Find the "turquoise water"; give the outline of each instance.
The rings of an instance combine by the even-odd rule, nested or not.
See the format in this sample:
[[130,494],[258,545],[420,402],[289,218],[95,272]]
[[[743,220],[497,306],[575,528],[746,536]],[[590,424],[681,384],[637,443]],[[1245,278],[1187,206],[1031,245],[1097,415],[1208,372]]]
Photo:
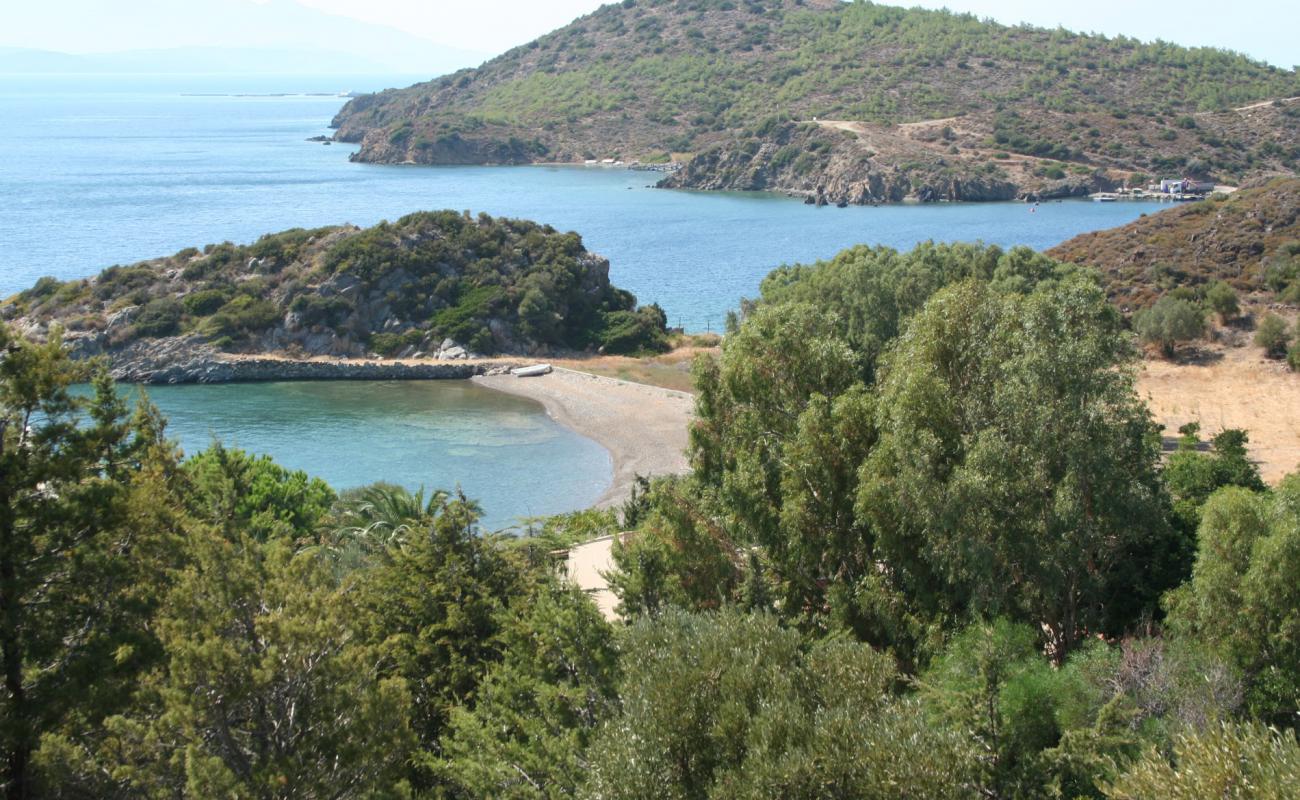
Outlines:
[[[0,119],[5,119],[6,147],[0,162],[0,297],[25,288],[44,274],[67,279],[208,242],[250,241],[266,231],[349,222],[364,225],[423,209],[447,208],[530,218],[583,234],[587,247],[611,259],[611,280],[667,310],[671,325],[714,331],[741,297],[755,295],[760,279],[776,265],[825,257],[858,242],[907,248],[922,240],[972,240],[1046,248],[1083,231],[1119,225],[1152,208],[1136,204],[1046,203],[1033,212],[1023,203],[821,209],[771,195],[672,192],[648,188],[655,174],[584,167],[430,168],[353,164],[346,159],[354,147],[306,142],[323,132],[344,99],[306,94],[408,85],[413,79],[191,78],[168,80],[121,77],[0,77]],[[340,488],[385,479],[411,486],[452,487],[457,483],[483,503],[493,526],[515,517],[581,508],[601,493],[609,478],[608,456],[600,447],[553,424],[539,407],[464,384],[324,384],[165,387],[151,390],[187,451],[203,448],[215,437],[320,476]]]
[[148,396],[169,418],[168,432],[189,454],[204,449],[217,439],[229,446],[273,454],[279,463],[322,478],[338,489],[381,480],[402,484],[413,490],[421,486],[451,489],[458,485],[485,508],[484,524],[491,529],[504,527],[518,517],[559,513],[590,505],[610,486],[609,454],[595,443],[556,424],[536,403],[485,389],[467,381],[321,382],[148,387]]

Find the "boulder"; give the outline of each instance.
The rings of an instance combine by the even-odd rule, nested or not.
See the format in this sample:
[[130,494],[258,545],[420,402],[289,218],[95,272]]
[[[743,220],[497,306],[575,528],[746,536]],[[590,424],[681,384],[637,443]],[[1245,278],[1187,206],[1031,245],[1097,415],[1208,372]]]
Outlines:
[[107,316],[106,321],[106,330],[110,332],[121,330],[129,326],[140,309],[139,306],[131,305],[124,308]]

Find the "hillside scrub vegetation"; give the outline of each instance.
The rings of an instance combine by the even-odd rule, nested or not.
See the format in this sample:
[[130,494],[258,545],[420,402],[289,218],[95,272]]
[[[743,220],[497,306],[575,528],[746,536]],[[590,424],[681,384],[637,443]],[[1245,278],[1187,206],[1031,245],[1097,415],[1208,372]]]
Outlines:
[[[1298,170],[1300,107],[1281,101],[1300,95],[1298,75],[1227,51],[993,23],[973,15],[834,0],[635,0],[610,4],[482,65],[408,87],[355,98],[336,116],[337,139],[361,143],[359,160],[426,164],[572,162],[610,157],[658,163],[680,154],[703,156],[689,186],[740,189],[757,174],[768,175],[767,189],[802,191],[801,176],[823,186],[849,175],[855,191],[836,195],[848,202],[892,200],[890,186],[910,197],[937,199],[972,183],[969,199],[1007,199],[990,193],[988,169],[1013,191],[1057,196],[1087,192],[1098,170],[1109,187],[1133,176],[1195,175],[1229,182]],[[863,136],[822,136],[826,150],[777,142],[781,122],[848,121],[861,126]],[[725,176],[742,154],[756,166],[736,181]],[[997,153],[1015,165],[992,166]]]
[[666,349],[665,316],[657,306],[639,307],[631,294],[609,284],[607,261],[585,250],[579,236],[527,221],[445,211],[417,213],[365,229],[349,226],[269,233],[250,245],[218,244],[135,265],[112,267],[89,279],[61,282],[50,277],[2,302],[2,315],[33,335],[44,335],[53,325],[63,326],[68,343],[85,356],[113,352],[140,342],[167,337],[194,337],[230,351],[345,355],[433,353],[448,338],[474,353],[570,351],[633,353]]
[[1147,215],[1121,227],[1083,234],[1045,252],[1054,259],[1092,266],[1101,270],[1108,295],[1125,310],[1131,311],[1152,305],[1160,296],[1174,290],[1210,290],[1223,283],[1243,297],[1256,296],[1267,301],[1300,304],[1300,178],[1277,178],[1238,191]]
[[[1246,453],[1246,433],[1225,430],[1202,452],[1193,425],[1166,462],[1158,428],[1134,390],[1134,338],[1093,272],[1020,248],[925,244],[910,252],[858,246],[822,263],[776,269],[734,320],[719,357],[697,361],[691,475],[647,481],[620,511],[592,510],[546,519],[527,531],[484,532],[471,498],[380,484],[340,493],[310,475],[219,445],[183,460],[146,399],[131,411],[98,364],[73,360],[57,335],[35,343],[0,325],[0,645],[7,689],[0,697],[0,779],[13,797],[625,798],[766,797],[1127,798],[1230,793],[1249,781],[1251,797],[1288,797],[1299,778],[1296,623],[1300,616],[1300,474],[1267,488]],[[613,550],[622,619],[609,621],[558,573],[556,549],[615,531],[630,531]]]

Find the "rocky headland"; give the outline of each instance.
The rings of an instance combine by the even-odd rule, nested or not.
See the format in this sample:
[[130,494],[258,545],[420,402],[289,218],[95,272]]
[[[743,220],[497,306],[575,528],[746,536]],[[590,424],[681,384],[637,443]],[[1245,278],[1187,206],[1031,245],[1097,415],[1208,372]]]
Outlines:
[[0,320],[30,340],[60,335],[76,358],[104,357],[119,380],[154,383],[353,378],[463,378],[482,373],[510,360],[585,353],[638,353],[665,348],[665,317],[657,306],[638,307],[633,295],[609,284],[608,261],[584,249],[580,237],[531,222],[449,212],[424,212],[366,229],[349,226],[287,231],[263,237],[251,245],[218,244],[128,266],[115,266],[84,280],[41,279],[35,286],[0,302]]
[[833,0],[634,0],[609,5],[480,66],[412,86],[354,98],[335,117],[336,140],[360,144],[355,160],[378,163],[445,164],[581,163],[593,160],[685,165],[659,184],[667,188],[776,191],[824,204],[1003,200],[1073,197],[1166,177],[1193,177],[1232,185],[1300,170],[1300,75],[1221,50],[997,24],[970,15]]

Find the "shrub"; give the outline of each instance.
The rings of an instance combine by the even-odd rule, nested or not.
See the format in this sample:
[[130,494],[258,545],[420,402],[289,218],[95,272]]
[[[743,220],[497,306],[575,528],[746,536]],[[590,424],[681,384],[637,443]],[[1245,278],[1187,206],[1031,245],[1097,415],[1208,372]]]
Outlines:
[[43,276],[32,287],[19,293],[18,297],[25,302],[34,302],[42,300],[54,295],[63,284],[60,280],[51,276]]
[[229,301],[230,296],[227,291],[219,289],[205,289],[187,295],[182,302],[187,312],[194,316],[204,317],[213,314]]
[[666,315],[656,303],[633,311],[617,311],[604,314],[602,328],[598,334],[598,344],[602,352],[612,354],[631,354],[648,351],[662,352],[667,349],[666,326]]
[[147,338],[168,336],[177,332],[183,312],[182,303],[172,298],[161,298],[147,302],[137,315],[133,327],[136,336]]
[[1262,319],[1256,331],[1254,339],[1256,345],[1264,349],[1266,355],[1270,358],[1282,358],[1286,356],[1289,343],[1291,338],[1284,320],[1275,314],[1270,313]]
[[1137,800],[1141,798],[1228,798],[1235,797],[1280,798],[1291,796],[1300,778],[1300,750],[1293,732],[1270,729],[1256,723],[1236,724],[1224,723],[1203,731],[1184,731],[1175,737],[1171,755],[1152,748],[1114,779],[1102,786],[1105,796],[1114,800]]
[[497,286],[480,286],[462,294],[456,305],[440,310],[433,318],[433,329],[438,335],[448,337],[473,347],[476,341],[480,347],[487,344],[490,348],[491,338],[486,321],[492,314],[494,307],[506,298],[503,290]]
[[1292,345],[1287,355],[1287,361],[1289,368],[1293,371],[1300,372],[1300,323],[1297,327],[1296,341]]
[[200,331],[205,335],[215,338],[229,337],[236,339],[264,330],[276,324],[280,317],[280,311],[274,304],[266,300],[254,298],[248,295],[239,295],[227,303],[204,323]]
[[317,294],[302,294],[295,298],[291,304],[291,309],[299,314],[302,324],[309,327],[315,325],[321,324],[332,326],[338,325],[353,311],[354,307],[352,303],[339,296],[324,297]]
[[1205,325],[1203,313],[1196,305],[1186,300],[1167,295],[1156,302],[1153,306],[1134,315],[1133,324],[1141,340],[1146,343],[1159,345],[1163,354],[1167,357],[1173,356],[1178,343],[1196,339],[1203,334]]
[[1225,323],[1239,313],[1239,305],[1236,292],[1230,285],[1223,281],[1217,281],[1209,289],[1206,294],[1206,300],[1212,310],[1219,315],[1220,319]]

